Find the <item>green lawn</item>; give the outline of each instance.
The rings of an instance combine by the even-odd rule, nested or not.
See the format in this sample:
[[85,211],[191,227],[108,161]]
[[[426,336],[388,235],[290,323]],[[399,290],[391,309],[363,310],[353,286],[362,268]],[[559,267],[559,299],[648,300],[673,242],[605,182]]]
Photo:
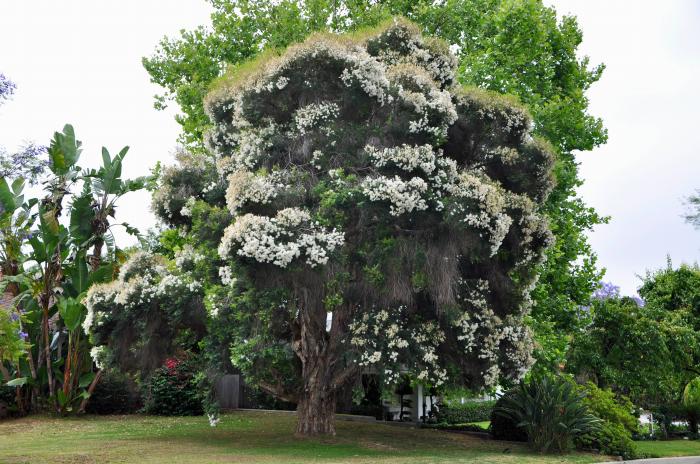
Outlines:
[[546,463],[590,463],[604,460],[599,456],[578,453],[565,456],[543,456],[528,452],[522,445],[484,440],[461,434],[369,423],[338,421],[336,437],[321,439],[298,439],[293,436],[295,417],[291,415],[260,412],[237,412],[223,416],[219,427],[212,429],[204,417],[170,418],[139,416],[87,417],[63,419],[36,417],[0,422],[0,464],[33,463],[214,463],[378,463],[476,463],[491,464],[502,463],[523,464]]
[[474,422],[469,424],[471,425],[475,425],[480,427],[485,430],[488,430],[490,425],[490,421],[484,421],[480,422]]
[[654,457],[669,457],[692,456],[700,456],[700,440],[656,440],[652,441],[640,441],[636,442],[638,449],[642,452]]

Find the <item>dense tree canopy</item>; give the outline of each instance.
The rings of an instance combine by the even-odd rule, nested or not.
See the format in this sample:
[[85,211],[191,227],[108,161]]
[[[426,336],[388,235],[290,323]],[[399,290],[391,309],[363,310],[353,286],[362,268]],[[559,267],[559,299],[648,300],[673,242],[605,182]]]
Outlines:
[[304,39],[311,33],[328,29],[340,32],[375,24],[392,15],[404,15],[419,25],[423,31],[446,40],[459,58],[455,79],[461,83],[516,95],[527,105],[533,116],[535,133],[544,136],[553,144],[557,157],[555,168],[557,184],[544,206],[555,238],[542,267],[540,281],[533,291],[535,324],[545,349],[538,351],[546,357],[550,347],[567,345],[565,334],[579,326],[578,307],[586,305],[601,276],[595,265],[596,258],[587,241],[585,232],[604,220],[575,195],[575,189],[580,183],[573,151],[590,149],[606,141],[606,133],[600,120],[588,114],[587,89],[600,78],[603,66],[590,67],[588,59],[576,57],[582,37],[574,17],[565,17],[558,21],[554,10],[535,0],[500,1],[494,0],[448,0],[444,2],[387,0],[377,2],[316,0],[312,2],[247,0],[243,1],[211,0],[213,10],[211,27],[182,32],[180,37],[163,40],[153,56],[143,61],[153,81],[166,90],[156,99],[156,107],[162,107],[174,100],[183,112],[177,118],[183,129],[181,142],[193,152],[203,152],[203,136],[210,124],[202,103],[211,83],[229,67],[234,67],[266,50],[281,48]]
[[594,302],[589,309],[592,322],[587,328],[576,335],[568,359],[567,370],[577,375],[594,380],[598,385],[611,388],[630,397],[636,404],[647,407],[657,407],[661,405],[679,405],[684,386],[699,374],[700,346],[698,312],[700,301],[700,270],[695,266],[682,265],[674,270],[669,263],[668,267],[647,275],[639,291],[645,302],[621,296],[616,292],[607,292]]
[[280,53],[269,53],[221,78],[206,99],[206,108],[214,126],[207,139],[217,168],[183,159],[182,167],[167,169],[154,199],[155,209],[168,224],[198,231],[197,216],[208,209],[212,215],[226,207],[231,223],[219,237],[220,281],[228,290],[209,293],[217,313],[234,312],[238,337],[234,344],[235,363],[271,394],[299,403],[299,433],[332,433],[336,390],[356,378],[361,368],[371,369],[392,384],[403,370],[425,385],[440,386],[450,377],[474,388],[497,384],[500,378],[519,379],[531,365],[531,339],[522,319],[530,307],[529,294],[550,236],[546,219],[538,212],[552,187],[552,148],[532,134],[531,115],[515,100],[486,91],[454,85],[456,60],[443,41],[422,37],[415,24],[391,19],[386,27],[349,36],[317,35]]

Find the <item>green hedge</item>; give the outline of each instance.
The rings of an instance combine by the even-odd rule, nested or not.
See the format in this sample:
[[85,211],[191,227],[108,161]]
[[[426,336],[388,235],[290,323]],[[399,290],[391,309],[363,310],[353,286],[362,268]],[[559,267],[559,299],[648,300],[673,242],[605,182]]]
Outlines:
[[439,423],[454,424],[461,424],[474,422],[489,421],[496,401],[469,401],[462,404],[456,402],[449,404],[445,404],[441,405],[437,414],[437,419]]

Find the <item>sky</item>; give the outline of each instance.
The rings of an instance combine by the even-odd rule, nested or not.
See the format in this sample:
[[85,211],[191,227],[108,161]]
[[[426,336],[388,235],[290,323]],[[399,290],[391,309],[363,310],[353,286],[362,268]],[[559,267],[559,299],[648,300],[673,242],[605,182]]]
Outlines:
[[[675,264],[700,261],[700,232],[682,221],[683,199],[700,186],[699,118],[700,92],[700,2],[694,0],[644,1],[576,0],[544,0],[561,14],[576,15],[585,37],[579,51],[594,63],[606,63],[604,77],[589,90],[591,114],[602,117],[609,132],[609,143],[590,152],[577,154],[584,185],[578,191],[587,203],[611,218],[610,223],[596,228],[589,236],[600,265],[608,269],[605,279],[620,285],[624,294],[634,295],[644,272],[665,266],[668,255]],[[113,154],[127,144],[131,147],[124,166],[125,177],[144,175],[158,161],[171,164],[179,127],[173,118],[178,108],[155,111],[152,96],[160,91],[142,67],[141,58],[152,54],[160,38],[209,23],[209,5],[203,0],[61,0],[0,0],[0,70],[19,87],[13,99],[0,107],[0,144],[11,150],[30,140],[45,144],[65,123],[72,123],[84,147],[81,163],[92,168],[99,164],[101,145]],[[155,225],[147,192],[129,194],[119,203],[118,218],[144,230]]]

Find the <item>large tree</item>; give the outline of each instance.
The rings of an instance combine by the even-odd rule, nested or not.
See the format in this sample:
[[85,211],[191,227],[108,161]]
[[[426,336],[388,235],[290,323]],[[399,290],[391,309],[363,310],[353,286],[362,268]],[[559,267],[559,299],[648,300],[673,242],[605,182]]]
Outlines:
[[[225,203],[231,222],[220,237],[221,283],[232,291],[209,295],[235,316],[240,336],[234,345],[237,364],[270,393],[298,404],[300,434],[333,434],[336,393],[363,369],[370,369],[387,383],[395,383],[403,372],[426,386],[440,386],[449,378],[474,388],[520,378],[531,364],[531,336],[522,321],[530,306],[529,295],[550,236],[546,219],[539,212],[553,184],[551,146],[532,134],[532,117],[516,99],[454,83],[456,59],[442,40],[422,37],[416,25],[396,18],[374,30],[343,36],[319,34],[282,52],[266,54],[221,78],[207,97],[206,108],[214,125],[207,138],[216,159],[217,177],[199,192],[191,163],[168,171],[155,198],[155,209],[169,224],[190,227],[201,210],[218,211]],[[221,182],[226,186],[225,198],[214,193]]]
[[700,374],[700,271],[697,266],[683,265],[675,269],[669,263],[666,268],[647,274],[639,291],[645,301],[620,296],[617,287],[606,285],[590,307],[590,325],[576,335],[568,356],[567,370],[582,377],[587,377],[603,387],[609,387],[630,397],[636,404],[646,407],[655,407],[680,404],[684,386]]
[[460,58],[455,77],[460,83],[519,96],[533,115],[535,133],[545,137],[554,145],[557,158],[554,172],[558,182],[544,205],[555,239],[541,268],[540,279],[532,294],[537,328],[545,345],[561,346],[566,344],[566,335],[580,325],[579,307],[586,305],[602,276],[596,265],[596,258],[586,238],[586,232],[605,220],[576,196],[575,189],[581,184],[574,152],[589,150],[605,142],[607,136],[600,120],[589,114],[586,90],[601,77],[603,66],[590,66],[588,58],[580,58],[576,51],[583,37],[574,18],[566,16],[558,20],[555,11],[538,0],[447,0],[443,2],[391,0],[378,1],[316,0],[310,2],[253,0],[210,0],[213,10],[211,27],[182,32],[178,38],[164,38],[154,56],[143,60],[153,81],[166,90],[156,98],[156,106],[162,108],[172,101],[178,104],[182,112],[177,118],[183,129],[180,141],[194,152],[203,152],[203,135],[210,123],[201,104],[212,82],[230,66],[235,66],[267,50],[286,47],[316,31],[328,30],[342,32],[376,24],[390,15],[404,15],[419,25],[424,32],[444,38]]

